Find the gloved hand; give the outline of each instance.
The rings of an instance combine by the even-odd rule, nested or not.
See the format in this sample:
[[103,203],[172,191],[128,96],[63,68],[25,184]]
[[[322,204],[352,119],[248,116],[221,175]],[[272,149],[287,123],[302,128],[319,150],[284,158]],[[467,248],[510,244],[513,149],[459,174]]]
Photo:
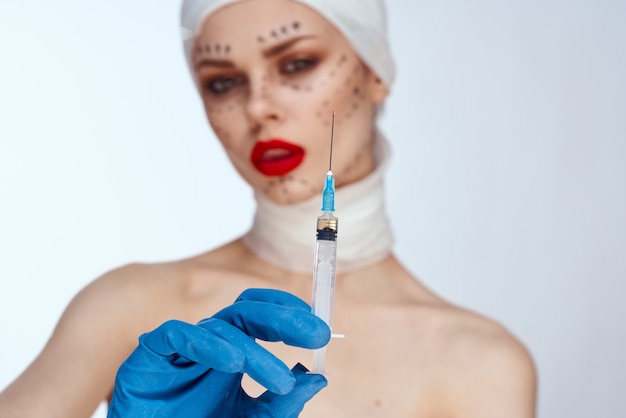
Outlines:
[[[195,325],[173,320],[140,337],[138,346],[118,370],[112,400],[108,413],[109,418],[152,417],[221,417],[297,417],[306,402],[328,383],[320,374],[307,374],[305,366],[297,365],[291,370],[280,360],[255,342],[254,338],[270,341],[282,341],[287,344],[310,349],[323,347],[330,340],[330,329],[322,320],[312,314],[308,304],[287,292],[265,289],[250,289],[243,292],[232,305]],[[257,398],[248,396],[240,385],[244,372],[269,390]]]

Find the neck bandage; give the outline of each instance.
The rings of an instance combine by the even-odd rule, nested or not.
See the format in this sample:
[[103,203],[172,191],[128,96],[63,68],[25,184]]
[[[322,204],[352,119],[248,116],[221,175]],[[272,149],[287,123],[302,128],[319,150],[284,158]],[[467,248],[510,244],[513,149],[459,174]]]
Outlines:
[[[337,274],[345,273],[372,265],[380,261],[390,254],[393,242],[390,226],[384,204],[384,175],[390,155],[388,144],[379,132],[374,143],[374,153],[376,161],[376,169],[363,179],[337,189],[335,195],[336,209],[335,214],[340,220],[338,236],[336,268]],[[312,273],[314,258],[316,217],[321,214],[321,196],[317,195],[303,202],[292,205],[279,205],[271,201],[259,193],[255,193],[257,209],[251,230],[243,237],[244,243],[259,257],[281,268],[291,271],[303,273]],[[324,179],[320,175],[320,183]]]

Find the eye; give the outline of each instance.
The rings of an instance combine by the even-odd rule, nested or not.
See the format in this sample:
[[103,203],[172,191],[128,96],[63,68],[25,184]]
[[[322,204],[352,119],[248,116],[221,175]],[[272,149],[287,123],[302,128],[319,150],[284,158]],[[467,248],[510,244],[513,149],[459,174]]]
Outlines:
[[214,95],[222,95],[227,93],[234,88],[238,87],[244,83],[243,77],[218,77],[208,81],[204,86],[204,89]]
[[317,59],[303,58],[299,58],[297,59],[289,60],[282,65],[280,69],[282,73],[287,75],[292,74],[298,73],[312,68],[316,65],[318,61]]

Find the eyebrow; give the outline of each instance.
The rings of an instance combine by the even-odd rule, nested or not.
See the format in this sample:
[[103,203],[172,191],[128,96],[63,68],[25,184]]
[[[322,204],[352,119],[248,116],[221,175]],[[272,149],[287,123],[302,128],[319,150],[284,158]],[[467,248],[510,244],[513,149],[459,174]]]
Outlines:
[[295,44],[303,40],[310,39],[316,37],[313,35],[301,35],[303,36],[298,36],[285,41],[276,45],[270,47],[262,51],[264,57],[268,58],[277,55],[286,50],[287,50]]
[[[269,58],[277,55],[287,50],[297,43],[304,40],[315,38],[315,35],[303,35],[292,38],[263,50],[262,53],[265,58]],[[194,65],[197,72],[201,67],[210,66],[222,68],[231,68],[235,66],[232,61],[221,59],[207,58],[203,58]]]
[[202,58],[201,60],[194,65],[196,71],[197,70],[198,70],[202,67],[206,66],[210,66],[222,68],[229,68],[234,67],[233,63],[227,60],[214,59],[206,58]]

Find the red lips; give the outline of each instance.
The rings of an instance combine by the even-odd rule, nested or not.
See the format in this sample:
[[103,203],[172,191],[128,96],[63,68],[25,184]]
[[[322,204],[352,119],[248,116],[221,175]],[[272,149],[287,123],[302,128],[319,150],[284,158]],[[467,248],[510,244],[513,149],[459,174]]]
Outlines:
[[267,176],[279,176],[284,175],[293,170],[301,164],[304,158],[305,152],[303,148],[299,146],[280,139],[271,139],[266,141],[258,141],[253,149],[251,153],[250,159],[252,163],[258,171]]

